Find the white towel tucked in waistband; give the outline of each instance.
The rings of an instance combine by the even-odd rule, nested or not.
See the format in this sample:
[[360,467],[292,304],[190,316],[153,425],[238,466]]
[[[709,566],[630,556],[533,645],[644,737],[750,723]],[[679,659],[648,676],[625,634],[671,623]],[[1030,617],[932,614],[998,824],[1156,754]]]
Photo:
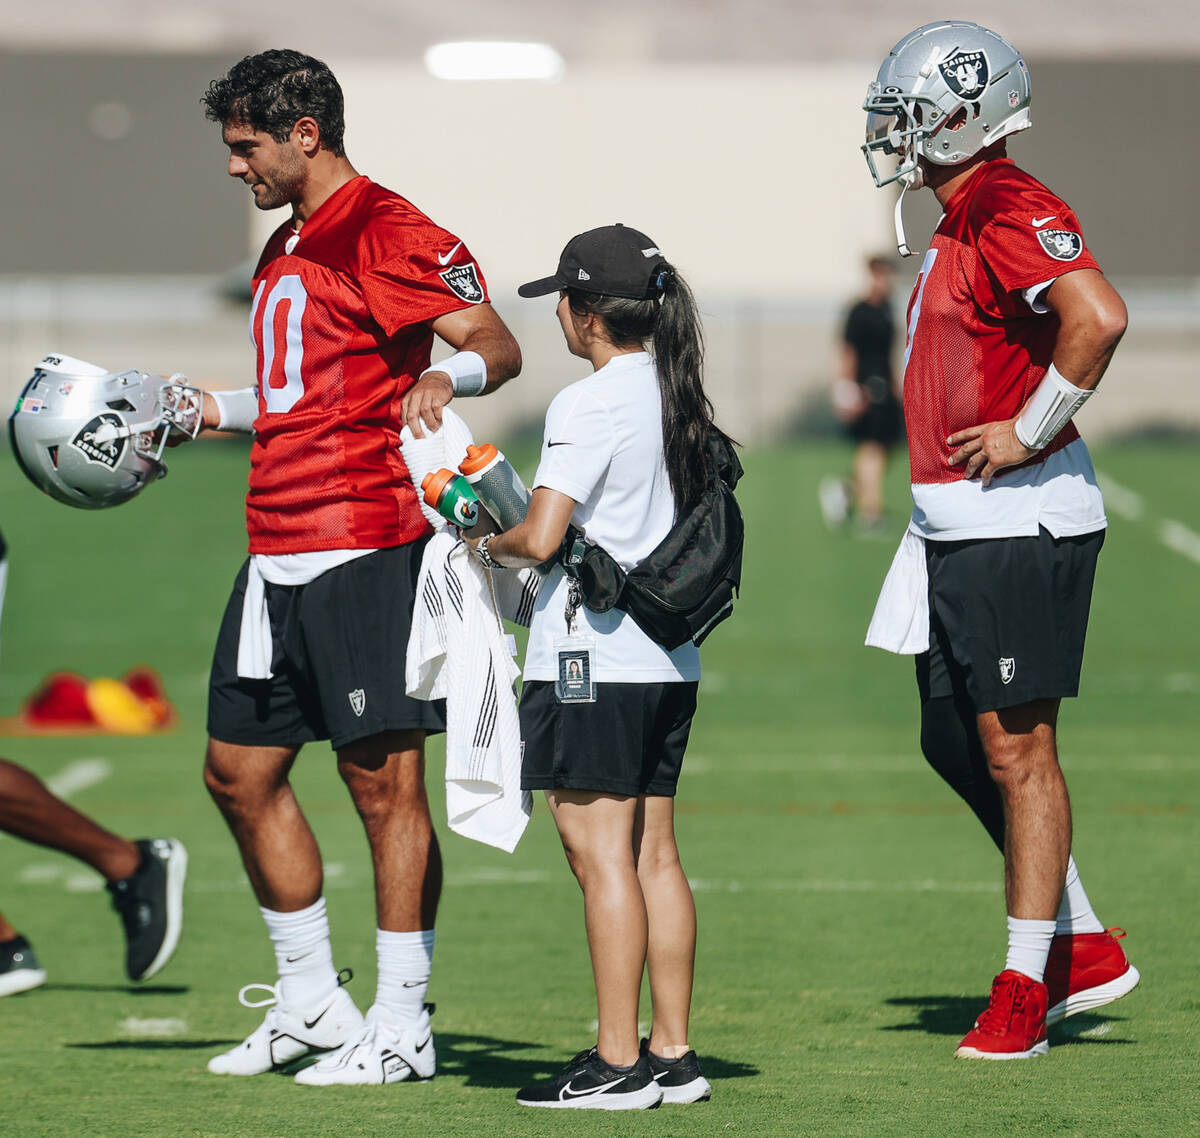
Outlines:
[[928,579],[924,539],[912,530],[907,530],[895,555],[879,595],[864,644],[898,654],[915,655],[929,650]]

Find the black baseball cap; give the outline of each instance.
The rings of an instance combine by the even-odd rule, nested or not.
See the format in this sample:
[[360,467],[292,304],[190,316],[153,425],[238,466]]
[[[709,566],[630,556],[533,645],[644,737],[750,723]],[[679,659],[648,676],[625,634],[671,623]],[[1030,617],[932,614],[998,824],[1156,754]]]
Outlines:
[[658,280],[661,270],[669,264],[652,239],[632,228],[618,223],[591,230],[573,237],[564,248],[555,274],[520,286],[518,292],[520,296],[531,299],[564,289],[576,289],[595,294],[642,300],[656,298],[663,292]]

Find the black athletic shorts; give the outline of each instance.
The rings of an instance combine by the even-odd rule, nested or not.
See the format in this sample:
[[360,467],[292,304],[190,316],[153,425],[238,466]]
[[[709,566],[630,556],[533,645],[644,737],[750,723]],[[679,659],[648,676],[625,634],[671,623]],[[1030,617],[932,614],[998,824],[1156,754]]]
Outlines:
[[522,789],[578,789],[632,797],[643,795],[674,797],[696,706],[697,682],[641,683],[597,683],[595,703],[558,703],[553,681],[528,681],[524,684],[519,711],[523,744]]
[[272,679],[254,681],[237,676],[238,647],[248,564],[239,573],[219,631],[210,677],[208,731],[213,739],[248,746],[292,746],[328,738],[333,748],[389,730],[423,729],[434,734],[445,729],[444,704],[415,700],[405,694],[405,657],[424,540],[368,554],[335,567],[304,586],[264,585],[273,640]]
[[926,540],[925,546],[929,580],[930,650],[915,657],[921,700],[953,696],[955,670],[977,712],[991,711],[1044,699],[1075,697],[1078,689],[1095,570],[1105,531],[1055,539],[1043,528],[1037,536],[950,542]]

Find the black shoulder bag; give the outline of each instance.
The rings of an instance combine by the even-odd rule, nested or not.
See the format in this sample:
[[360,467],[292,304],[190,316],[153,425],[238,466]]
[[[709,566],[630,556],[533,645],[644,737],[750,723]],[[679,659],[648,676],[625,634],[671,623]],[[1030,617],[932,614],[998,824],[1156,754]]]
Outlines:
[[661,543],[627,573],[608,553],[575,527],[570,528],[559,559],[567,575],[578,582],[584,605],[593,612],[604,613],[615,607],[624,611],[655,641],[672,650],[690,640],[699,646],[715,626],[731,614],[735,597],[739,594],[744,533],[743,516],[732,492],[744,471],[731,445],[722,435],[712,432],[707,443],[716,473],[693,508],[679,518]]

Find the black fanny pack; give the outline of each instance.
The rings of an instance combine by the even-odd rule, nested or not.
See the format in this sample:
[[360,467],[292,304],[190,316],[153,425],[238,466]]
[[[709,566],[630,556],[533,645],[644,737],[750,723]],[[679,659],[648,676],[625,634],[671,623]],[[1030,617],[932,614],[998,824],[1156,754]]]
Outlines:
[[627,613],[651,639],[671,650],[690,640],[699,646],[717,624],[731,615],[735,597],[739,594],[744,533],[742,514],[732,491],[744,471],[729,442],[714,432],[708,445],[717,472],[694,507],[680,517],[665,538],[650,554],[627,572],[601,547],[587,539],[585,533],[571,526],[559,560],[567,575],[578,582],[586,608],[602,614],[615,607]]

